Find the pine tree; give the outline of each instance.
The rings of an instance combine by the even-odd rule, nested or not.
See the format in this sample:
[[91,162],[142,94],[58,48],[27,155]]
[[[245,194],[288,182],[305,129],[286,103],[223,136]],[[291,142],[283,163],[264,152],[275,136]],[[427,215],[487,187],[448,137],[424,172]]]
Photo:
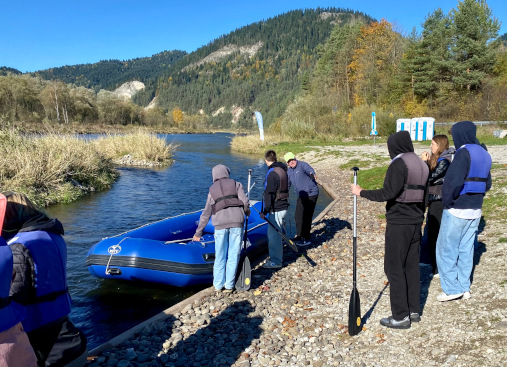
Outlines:
[[491,71],[495,61],[495,48],[490,42],[497,37],[500,26],[498,19],[494,18],[485,0],[464,0],[458,2],[457,8],[451,12],[455,40],[452,50],[454,62],[453,65],[453,81],[457,87],[462,89],[473,90],[480,88],[481,82],[487,74]]

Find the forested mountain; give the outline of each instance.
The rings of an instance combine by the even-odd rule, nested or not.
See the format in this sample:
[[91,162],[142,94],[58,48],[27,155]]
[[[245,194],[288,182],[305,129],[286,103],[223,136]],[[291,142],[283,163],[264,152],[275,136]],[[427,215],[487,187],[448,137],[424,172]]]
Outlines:
[[123,83],[134,80],[145,82],[158,78],[160,74],[166,72],[168,68],[187,54],[185,51],[174,50],[161,52],[150,57],[143,57],[125,61],[115,60],[106,60],[91,64],[83,64],[53,68],[32,73],[32,75],[40,77],[47,80],[57,80],[76,85],[81,86],[99,91],[100,89],[113,90],[122,85]]
[[[308,78],[316,62],[317,47],[327,39],[335,25],[371,21],[370,17],[362,13],[336,8],[302,10],[292,11],[279,16],[243,27],[213,41],[182,59],[153,83],[148,83],[146,89],[135,96],[133,100],[142,105],[147,105],[156,95],[158,105],[170,110],[177,107],[190,114],[194,114],[201,110],[212,117],[212,124],[219,126],[227,126],[231,120],[231,109],[236,108],[236,118],[239,126],[251,124],[252,109],[262,111],[267,126],[280,116]],[[221,107],[225,107],[225,113],[215,114]]]
[[22,72],[16,69],[8,67],[3,66],[1,67],[0,68],[0,76],[14,75],[18,75],[22,74]]
[[[239,126],[246,124],[251,125],[251,114],[254,109],[262,111],[267,125],[280,116],[308,79],[316,62],[317,47],[325,42],[334,26],[352,23],[365,23],[373,19],[363,13],[337,8],[320,8],[292,11],[267,20],[248,25],[212,41],[208,44],[189,54],[179,51],[164,52],[151,57],[125,61],[111,60],[92,64],[68,66],[39,71],[33,74],[44,79],[55,79],[96,90],[102,89],[112,90],[127,81],[138,80],[146,84],[146,88],[133,97],[134,102],[145,107],[157,96],[157,105],[167,111],[180,110],[187,114],[203,113],[211,116],[211,123],[216,126],[229,127],[232,119],[231,108],[236,107],[236,120]],[[224,113],[215,114],[222,106]]]

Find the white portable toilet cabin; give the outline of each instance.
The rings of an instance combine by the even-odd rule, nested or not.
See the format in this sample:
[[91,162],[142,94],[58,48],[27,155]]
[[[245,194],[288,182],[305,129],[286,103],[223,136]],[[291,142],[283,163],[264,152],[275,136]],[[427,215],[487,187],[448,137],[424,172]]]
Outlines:
[[411,119],[410,131],[411,139],[415,141],[431,140],[434,135],[434,125],[435,119],[431,117],[418,117]]
[[403,131],[408,131],[410,132],[411,123],[412,119],[402,118],[396,120],[396,132]]

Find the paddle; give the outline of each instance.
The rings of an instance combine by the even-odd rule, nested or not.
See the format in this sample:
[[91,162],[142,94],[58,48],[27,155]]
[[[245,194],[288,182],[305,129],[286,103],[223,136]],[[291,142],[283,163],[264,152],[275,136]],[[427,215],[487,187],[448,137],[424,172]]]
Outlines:
[[[248,229],[248,216],[245,216],[245,228],[244,232],[243,245],[240,258],[238,265],[237,275],[235,287],[237,291],[247,291],[250,289],[251,281],[251,268],[249,259],[246,253],[247,244],[248,238],[247,239]],[[250,189],[252,169],[248,169],[248,176],[247,199],[249,204]]]
[[[353,210],[353,287],[352,292],[350,298],[349,308],[348,331],[350,336],[356,335],[360,332],[361,328],[361,324],[360,301],[359,294],[356,287],[356,268],[357,244],[356,227],[357,205],[357,197],[358,196],[354,195]],[[352,169],[354,172],[354,185],[357,185],[357,171],[360,169],[357,167],[353,167]]]
[[[293,241],[286,236],[275,224],[266,217],[264,218],[267,222],[282,238],[289,246],[293,251],[297,253],[298,252],[298,248]],[[253,208],[260,214],[259,210],[253,206],[251,207]]]

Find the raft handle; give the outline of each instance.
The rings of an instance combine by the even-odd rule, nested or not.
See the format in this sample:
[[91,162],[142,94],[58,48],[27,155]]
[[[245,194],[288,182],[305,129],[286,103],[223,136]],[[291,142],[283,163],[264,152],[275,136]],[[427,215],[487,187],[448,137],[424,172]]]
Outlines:
[[117,268],[109,268],[108,274],[113,276],[117,275],[121,275],[122,274],[121,269]]

